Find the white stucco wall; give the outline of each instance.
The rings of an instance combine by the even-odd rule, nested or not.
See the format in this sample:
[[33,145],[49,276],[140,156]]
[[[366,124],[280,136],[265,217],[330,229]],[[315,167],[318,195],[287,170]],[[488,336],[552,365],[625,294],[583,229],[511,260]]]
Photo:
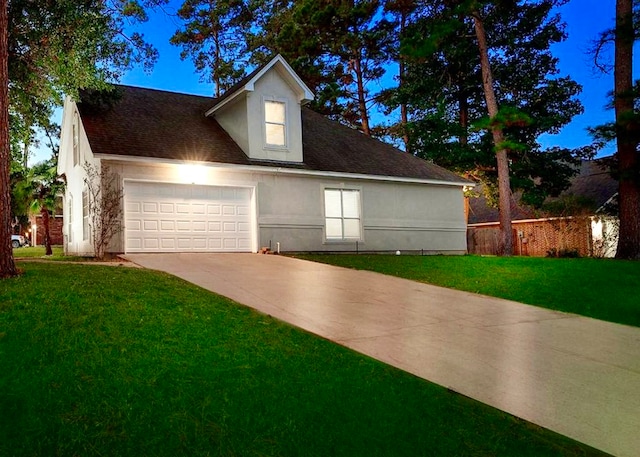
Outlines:
[[247,102],[246,97],[239,97],[224,107],[224,109],[215,115],[216,120],[238,145],[249,158],[250,155],[250,149],[248,123],[247,108]]
[[[355,242],[326,242],[324,234],[324,188],[360,189],[361,195],[363,239],[359,241],[357,249],[361,251],[424,251],[428,253],[466,253],[466,227],[464,217],[464,204],[461,186],[455,186],[377,181],[372,179],[350,179],[343,177],[323,177],[292,173],[288,170],[273,168],[271,172],[261,171],[255,167],[203,166],[198,173],[184,173],[185,165],[162,163],[158,161],[134,162],[104,159],[104,163],[119,175],[126,188],[126,180],[248,187],[252,189],[253,224],[255,233],[254,250],[270,245],[274,250],[278,241],[282,251],[356,251]],[[124,252],[122,237],[117,237],[112,248],[116,252]]]
[[[86,173],[83,165],[88,162],[98,169],[101,165],[101,161],[93,156],[81,120],[78,121],[79,131],[79,159],[78,164],[74,165],[73,160],[73,123],[74,115],[77,111],[76,104],[68,97],[64,105],[58,167],[58,173],[66,176],[66,185],[64,197],[64,224],[63,233],[65,242],[64,247],[65,253],[71,255],[93,255],[93,247],[90,239],[83,239],[82,194],[85,184]],[[73,198],[72,214],[69,213],[69,200]],[[72,226],[68,223],[71,216]]]

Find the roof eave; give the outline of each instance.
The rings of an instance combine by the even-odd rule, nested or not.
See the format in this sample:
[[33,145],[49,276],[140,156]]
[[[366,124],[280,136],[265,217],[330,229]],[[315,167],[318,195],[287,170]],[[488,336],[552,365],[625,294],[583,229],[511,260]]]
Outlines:
[[378,175],[357,173],[339,172],[315,170],[291,168],[278,166],[258,165],[251,165],[217,162],[206,162],[188,161],[176,159],[108,154],[96,153],[95,157],[99,159],[128,162],[143,162],[170,165],[196,164],[211,167],[225,168],[229,171],[248,171],[297,175],[316,176],[334,178],[377,181],[420,184],[425,184],[463,188],[471,185],[468,182],[421,178],[414,178],[395,176]]

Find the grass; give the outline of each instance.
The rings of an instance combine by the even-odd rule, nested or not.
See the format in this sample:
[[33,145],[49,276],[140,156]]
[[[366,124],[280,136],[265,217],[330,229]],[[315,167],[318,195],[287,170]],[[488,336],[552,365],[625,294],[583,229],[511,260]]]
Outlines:
[[518,301],[524,303],[633,326],[640,326],[640,262],[588,258],[574,259],[563,259],[515,257],[447,256],[342,255],[299,255],[295,257],[351,268],[369,270],[450,288]]
[[[45,256],[45,246],[29,246],[27,247],[14,248],[13,251],[14,258],[36,258]],[[63,248],[62,246],[52,246],[53,255],[51,259],[59,258],[64,257]]]
[[0,455],[233,456],[598,456],[599,452],[567,438],[532,425],[494,409],[275,320],[168,275],[138,269],[74,264],[23,262],[23,275],[0,283]]
[[64,255],[64,250],[62,246],[52,246],[53,255],[49,257],[45,256],[45,247],[40,245],[39,246],[14,248],[13,251],[14,259],[44,259],[54,261],[69,261],[74,262],[78,261],[89,262],[96,261],[95,257],[71,256]]

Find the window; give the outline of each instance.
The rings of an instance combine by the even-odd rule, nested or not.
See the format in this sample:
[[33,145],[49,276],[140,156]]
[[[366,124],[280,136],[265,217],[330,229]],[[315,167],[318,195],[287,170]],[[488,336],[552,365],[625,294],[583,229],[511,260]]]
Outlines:
[[277,146],[282,147],[286,146],[286,106],[285,102],[267,100],[264,102],[265,122],[265,143],[270,146]]
[[67,228],[68,242],[68,243],[72,243],[73,241],[73,197],[71,196],[69,197],[68,206]]
[[327,240],[340,241],[356,241],[361,240],[360,205],[360,191],[347,189],[325,189],[325,232]]
[[83,241],[89,240],[89,200],[88,191],[84,190],[82,193],[82,206],[83,228]]
[[79,161],[79,118],[77,113],[74,113],[73,124],[73,164],[74,166],[78,165]]

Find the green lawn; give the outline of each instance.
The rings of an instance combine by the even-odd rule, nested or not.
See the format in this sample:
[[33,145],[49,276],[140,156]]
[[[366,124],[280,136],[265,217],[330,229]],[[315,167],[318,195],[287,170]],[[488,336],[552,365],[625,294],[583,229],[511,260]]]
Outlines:
[[441,286],[513,300],[529,304],[640,327],[640,262],[585,258],[577,259],[536,258],[522,257],[440,256],[347,255],[298,255],[295,257],[351,268],[369,270]]
[[[14,258],[30,258],[45,257],[45,246],[36,246],[32,247],[30,246],[28,247],[13,248],[13,252]],[[52,246],[53,255],[53,259],[63,257],[64,255],[62,246]]]
[[23,276],[0,282],[0,456],[84,455],[135,456],[458,456],[593,456],[602,454],[581,444],[535,426],[265,316],[175,278],[152,271],[116,267],[22,262]]

